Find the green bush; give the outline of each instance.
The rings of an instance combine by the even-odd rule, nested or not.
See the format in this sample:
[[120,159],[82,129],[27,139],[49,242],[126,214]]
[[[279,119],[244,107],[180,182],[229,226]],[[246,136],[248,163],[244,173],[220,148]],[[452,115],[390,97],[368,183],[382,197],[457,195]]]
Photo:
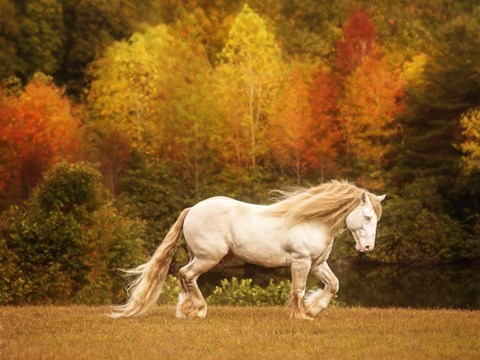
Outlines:
[[[281,281],[277,283],[272,279],[266,287],[262,287],[254,284],[252,279],[238,279],[234,276],[231,280],[227,279],[221,280],[220,286],[216,286],[212,293],[205,299],[209,305],[223,305],[246,306],[283,306],[287,304],[290,298],[291,286],[291,281]],[[169,274],[165,282],[162,293],[158,301],[159,304],[176,305],[181,289],[179,278]],[[336,299],[332,299],[330,306],[342,306]]]
[[163,304],[176,305],[178,297],[181,291],[181,287],[180,282],[178,278],[174,276],[169,274],[164,284],[163,290],[161,294],[158,302]]
[[267,287],[263,287],[252,284],[252,279],[243,279],[239,280],[234,277],[231,280],[225,279],[221,281],[220,286],[216,286],[211,295],[207,299],[207,303],[214,305],[228,305],[251,306],[262,306],[285,305],[289,300],[291,289],[291,285],[289,281],[281,281],[277,284],[271,279]]
[[[238,279],[234,277],[230,280],[226,279],[221,280],[220,285],[215,287],[212,294],[208,296],[206,300],[209,305],[227,305],[250,306],[263,306],[284,305],[288,302],[290,295],[290,291],[291,285],[289,281],[281,281],[277,284],[271,279],[268,286],[264,288],[257,285],[252,285],[252,279]],[[168,275],[158,303],[175,305],[181,290],[179,279],[172,275]]]
[[142,238],[144,231],[143,223],[125,217],[110,205],[100,181],[101,175],[90,166],[85,164],[67,164],[61,163],[54,167],[46,176],[24,208],[13,207],[3,213],[0,231],[0,265],[2,269],[0,280],[0,304],[48,303],[64,303],[75,302],[93,304],[117,301],[124,296],[124,279],[118,275],[118,268],[126,268],[136,265],[142,261]]

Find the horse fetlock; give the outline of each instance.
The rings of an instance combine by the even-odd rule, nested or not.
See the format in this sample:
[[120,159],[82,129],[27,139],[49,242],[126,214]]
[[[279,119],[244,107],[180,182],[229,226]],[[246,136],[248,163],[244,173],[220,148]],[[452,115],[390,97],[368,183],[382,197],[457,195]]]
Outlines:
[[305,299],[305,310],[307,315],[315,317],[318,316],[321,312],[327,308],[334,293],[332,293],[330,289],[320,289],[307,295]]
[[325,307],[313,306],[315,307],[308,308],[306,309],[306,313],[309,317],[314,318],[316,317],[327,308]]
[[332,276],[334,277],[330,280],[330,285],[329,287],[333,290],[330,290],[334,293],[337,293],[339,289],[340,286],[339,281],[336,277]]
[[176,311],[176,317],[180,319],[199,318],[205,318],[207,313],[207,307],[206,303],[201,303],[194,298],[191,294],[185,294],[183,291],[179,296]]
[[206,317],[207,313],[207,306],[204,306],[204,307],[198,310],[196,314],[196,317],[203,319]]
[[305,289],[294,289],[292,292],[293,297],[296,299],[303,299],[305,295]]
[[334,282],[328,286],[327,286],[325,290],[331,293],[332,295],[337,293],[339,290],[339,282],[337,281],[338,282]]

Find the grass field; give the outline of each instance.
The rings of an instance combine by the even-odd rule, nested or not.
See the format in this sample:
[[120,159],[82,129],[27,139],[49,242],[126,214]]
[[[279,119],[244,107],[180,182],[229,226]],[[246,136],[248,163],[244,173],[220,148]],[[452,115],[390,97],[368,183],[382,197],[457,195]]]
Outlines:
[[130,319],[110,319],[104,315],[109,309],[105,307],[70,306],[66,307],[43,307],[0,307],[0,359],[189,359],[193,360],[208,359],[391,359],[480,359],[480,311],[343,308],[329,308],[314,321],[293,321],[288,319],[286,309],[275,307],[267,308],[211,307],[206,320],[179,320],[174,317],[174,308],[170,306],[158,307],[145,317]]

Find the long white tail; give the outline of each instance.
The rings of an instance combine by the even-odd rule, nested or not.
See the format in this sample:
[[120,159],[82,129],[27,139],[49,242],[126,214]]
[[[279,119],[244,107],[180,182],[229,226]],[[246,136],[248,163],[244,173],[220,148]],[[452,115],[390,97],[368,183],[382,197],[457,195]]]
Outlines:
[[171,228],[158,248],[150,260],[134,269],[126,270],[127,274],[137,276],[135,280],[131,282],[127,288],[129,295],[127,302],[123,305],[115,307],[110,316],[114,318],[139,316],[144,314],[155,305],[161,292],[168,273],[169,267],[177,246],[178,241],[182,233],[184,220],[190,209],[188,208],[183,210],[178,219]]

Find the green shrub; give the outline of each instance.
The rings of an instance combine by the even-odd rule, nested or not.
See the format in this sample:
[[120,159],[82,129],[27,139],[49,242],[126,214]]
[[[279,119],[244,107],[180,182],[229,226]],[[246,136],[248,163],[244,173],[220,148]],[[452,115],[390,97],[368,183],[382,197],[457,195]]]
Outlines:
[[181,287],[180,282],[178,278],[174,276],[169,274],[164,284],[163,290],[158,302],[163,304],[176,305],[178,297],[181,291]]
[[220,282],[220,286],[215,287],[212,294],[207,299],[207,303],[214,305],[228,305],[251,306],[260,306],[285,305],[288,301],[290,296],[291,286],[289,281],[281,281],[277,284],[271,279],[267,287],[263,287],[252,284],[252,279],[243,279],[239,280],[234,277],[231,280],[225,279]]
[[[234,277],[230,280],[226,279],[221,280],[220,286],[216,286],[212,294],[205,299],[209,305],[227,305],[250,306],[262,306],[285,305],[289,299],[291,286],[290,281],[275,283],[272,279],[267,287],[262,287],[252,284],[252,279],[238,279]],[[159,299],[159,303],[172,305],[176,304],[178,296],[181,292],[181,288],[179,279],[172,275],[168,275],[164,285],[163,291]]]
[[[238,279],[232,276],[232,280],[224,279],[220,281],[220,286],[216,286],[212,293],[208,296],[206,300],[209,305],[223,305],[246,306],[283,306],[287,304],[290,298],[291,288],[291,281],[285,281],[275,282],[272,278],[266,287],[262,287],[254,284],[252,279]],[[165,282],[162,294],[160,296],[158,303],[162,304],[175,305],[181,290],[180,282],[178,278],[169,274]],[[343,306],[335,298],[331,301],[330,306]]]
[[[85,164],[61,164],[53,168],[46,176],[24,208],[13,207],[3,213],[0,231],[0,265],[2,269],[0,280],[0,304],[48,303],[64,303],[75,302],[93,304],[117,301],[124,296],[124,279],[118,275],[118,268],[132,267],[142,261],[142,238],[144,230],[143,223],[125,217],[110,205],[100,181],[101,175],[90,166]],[[8,269],[5,276],[2,268]]]

